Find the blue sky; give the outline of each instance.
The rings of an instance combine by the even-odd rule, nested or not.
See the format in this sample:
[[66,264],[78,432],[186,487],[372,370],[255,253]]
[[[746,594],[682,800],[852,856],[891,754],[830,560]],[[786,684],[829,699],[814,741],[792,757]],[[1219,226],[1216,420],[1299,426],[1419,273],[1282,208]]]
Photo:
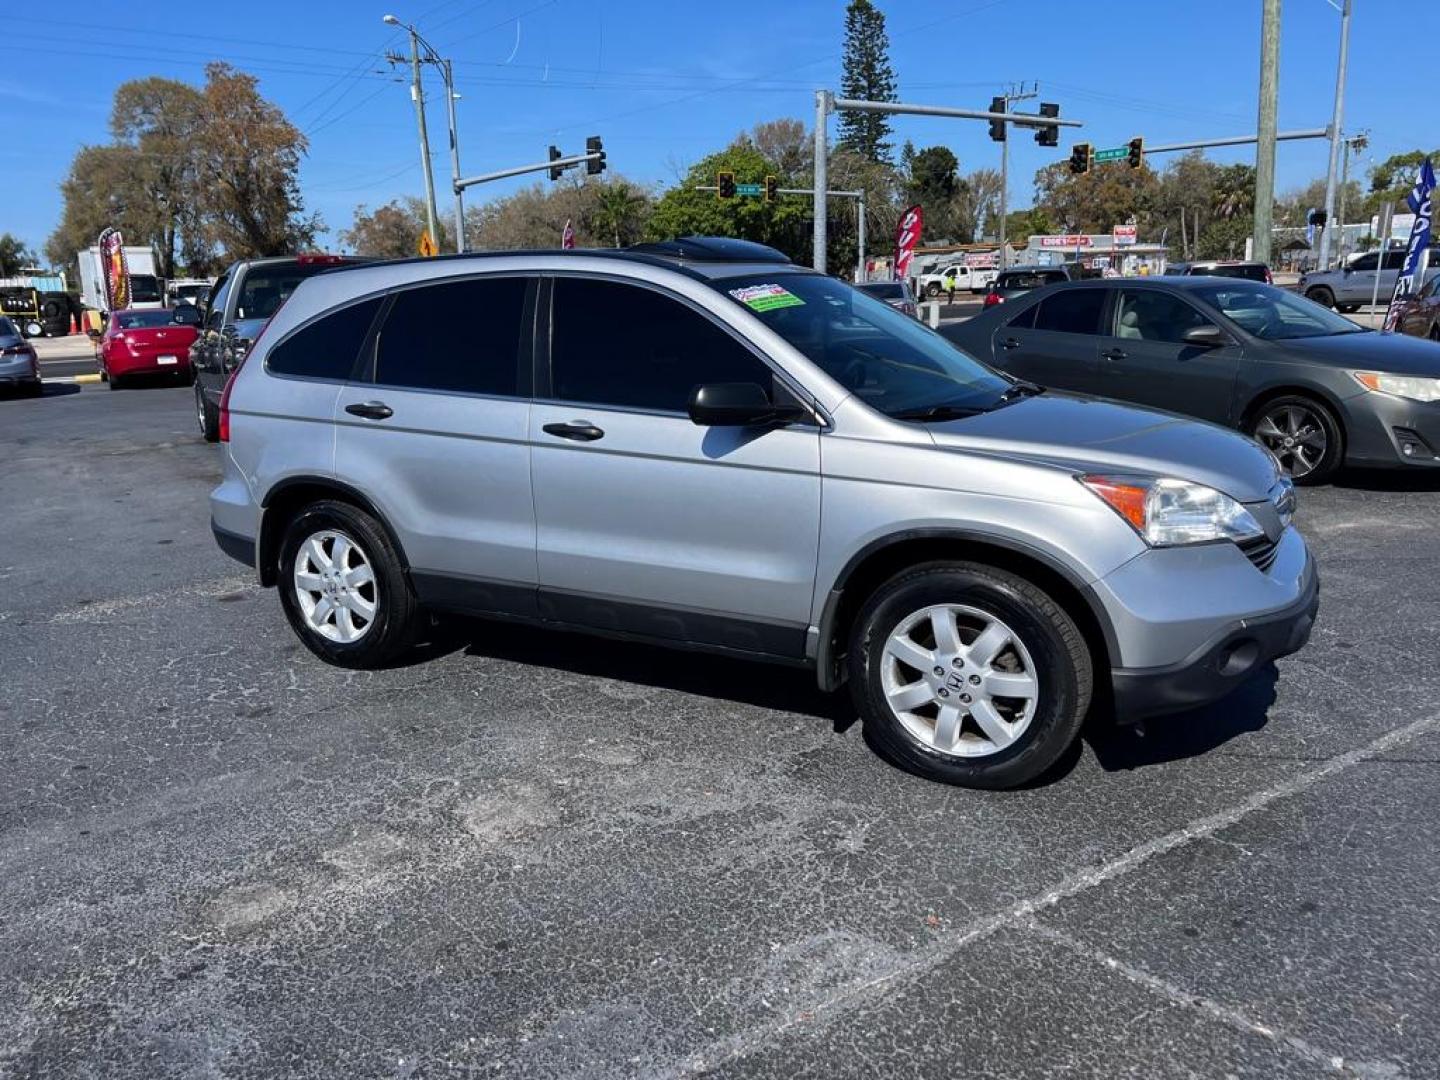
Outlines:
[[[541,159],[550,141],[575,152],[589,133],[603,135],[612,169],[645,183],[671,183],[688,165],[762,119],[813,116],[813,89],[838,86],[844,0],[270,0],[194,5],[103,1],[14,7],[6,15],[0,97],[9,135],[0,149],[0,225],[38,249],[59,218],[61,181],[78,146],[105,141],[112,92],[122,81],[154,74],[200,82],[204,63],[219,58],[260,76],[262,93],[282,107],[312,141],[301,175],[304,200],[335,231],[348,225],[356,204],[376,205],[422,188],[413,110],[400,70],[391,71],[380,55],[406,46],[405,36],[381,23],[387,11],[415,24],[456,65],[463,172],[471,174]],[[1047,152],[1022,133],[1012,144],[1011,205],[1029,205],[1033,172],[1082,139],[1107,147],[1143,134],[1152,143],[1254,131],[1261,0],[878,0],[887,17],[902,100],[980,108],[1008,82],[1039,80],[1041,96],[1087,124]],[[1370,160],[1440,141],[1432,42],[1440,38],[1440,5],[1401,0],[1355,0],[1345,128],[1371,130]],[[1279,123],[1282,129],[1325,126],[1333,92],[1340,14],[1325,0],[1284,0]],[[950,146],[965,169],[998,165],[998,149],[979,122],[896,118],[896,139]],[[1280,144],[1278,188],[1296,188],[1325,170],[1324,142]],[[427,68],[437,177],[449,177],[438,77]],[[1253,148],[1212,152],[1218,161],[1253,160]],[[494,198],[526,182],[517,180],[471,191]],[[1407,62],[1406,43],[1426,43]]]

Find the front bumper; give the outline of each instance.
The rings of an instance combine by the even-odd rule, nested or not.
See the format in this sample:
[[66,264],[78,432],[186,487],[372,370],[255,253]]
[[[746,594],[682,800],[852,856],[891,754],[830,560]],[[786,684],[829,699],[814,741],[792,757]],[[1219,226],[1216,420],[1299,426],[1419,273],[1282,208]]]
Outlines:
[[1312,559],[1306,562],[1300,597],[1285,608],[1251,618],[1237,619],[1219,630],[1180,663],[1160,668],[1138,669],[1116,668],[1111,674],[1116,721],[1126,724],[1150,716],[1193,708],[1223,698],[1257,672],[1263,665],[1301,649],[1308,641],[1319,608],[1319,578]]
[[1346,462],[1351,465],[1373,467],[1413,466],[1440,468],[1440,402],[1420,402],[1382,393],[1368,392],[1346,400],[1344,421],[1347,435]]

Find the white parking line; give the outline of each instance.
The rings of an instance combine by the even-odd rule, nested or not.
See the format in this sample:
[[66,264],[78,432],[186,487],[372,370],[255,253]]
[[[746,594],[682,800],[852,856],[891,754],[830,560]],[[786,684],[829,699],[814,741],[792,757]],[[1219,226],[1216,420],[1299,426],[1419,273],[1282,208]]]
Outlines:
[[[1440,730],[1440,713],[1413,722],[1252,795],[1227,808],[1134,847],[1111,861],[1075,872],[1051,888],[1016,903],[1010,907],[940,933],[933,947],[899,960],[880,974],[845,984],[816,999],[790,1001],[788,1014],[737,1032],[683,1058],[678,1064],[646,1075],[668,1077],[698,1075],[758,1051],[793,1030],[811,1027],[861,1004],[901,980],[918,977],[951,963],[965,946],[1006,929],[1027,927],[1037,914],[1141,868],[1162,855],[1210,837],[1282,799],[1302,793],[1314,785],[1417,738]],[[1306,1051],[1334,1060],[1311,1047]]]

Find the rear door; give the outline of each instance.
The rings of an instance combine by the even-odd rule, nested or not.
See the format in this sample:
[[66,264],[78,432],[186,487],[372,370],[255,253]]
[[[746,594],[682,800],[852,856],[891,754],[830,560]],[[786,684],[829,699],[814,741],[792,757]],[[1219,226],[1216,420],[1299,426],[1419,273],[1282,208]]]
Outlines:
[[368,348],[359,375],[341,389],[334,411],[336,472],[340,479],[357,487],[375,503],[397,534],[421,600],[442,607],[533,615],[536,576],[534,520],[526,430],[530,409],[535,279],[509,274],[427,282],[392,293]]
[[1045,294],[1036,303],[1032,303],[995,332],[994,357],[996,365],[1008,373],[1044,386],[1087,393],[1102,393],[1099,360],[1099,333],[1107,296],[1104,287],[1062,288]]
[[1231,341],[1216,347],[1186,344],[1183,337],[1189,330],[1217,324],[1183,296],[1158,288],[1120,288],[1107,318],[1107,332],[1100,350],[1106,396],[1222,423],[1229,422],[1236,377],[1242,354],[1240,346]]
[[696,426],[687,415],[688,398],[697,384],[751,382],[773,389],[777,376],[758,353],[710,314],[675,295],[639,283],[559,276],[553,279],[549,366],[542,364],[530,426],[542,615],[559,621],[780,655],[802,656],[814,589],[820,516],[820,429],[812,423],[763,428]]
[[1342,271],[1335,285],[1337,300],[1348,303],[1369,303],[1374,293],[1377,272],[1379,265],[1379,252],[1370,252],[1354,260],[1346,271]]

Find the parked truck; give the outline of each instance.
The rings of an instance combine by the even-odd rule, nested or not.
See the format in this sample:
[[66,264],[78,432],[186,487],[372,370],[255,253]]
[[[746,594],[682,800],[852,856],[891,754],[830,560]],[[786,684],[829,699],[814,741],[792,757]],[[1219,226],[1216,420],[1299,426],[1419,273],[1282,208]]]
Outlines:
[[[130,282],[129,308],[160,308],[164,306],[164,284],[158,275],[156,255],[152,248],[144,246],[125,246],[124,251]],[[85,308],[99,312],[109,311],[104,282],[102,257],[98,245],[77,252],[80,279],[81,301]]]

